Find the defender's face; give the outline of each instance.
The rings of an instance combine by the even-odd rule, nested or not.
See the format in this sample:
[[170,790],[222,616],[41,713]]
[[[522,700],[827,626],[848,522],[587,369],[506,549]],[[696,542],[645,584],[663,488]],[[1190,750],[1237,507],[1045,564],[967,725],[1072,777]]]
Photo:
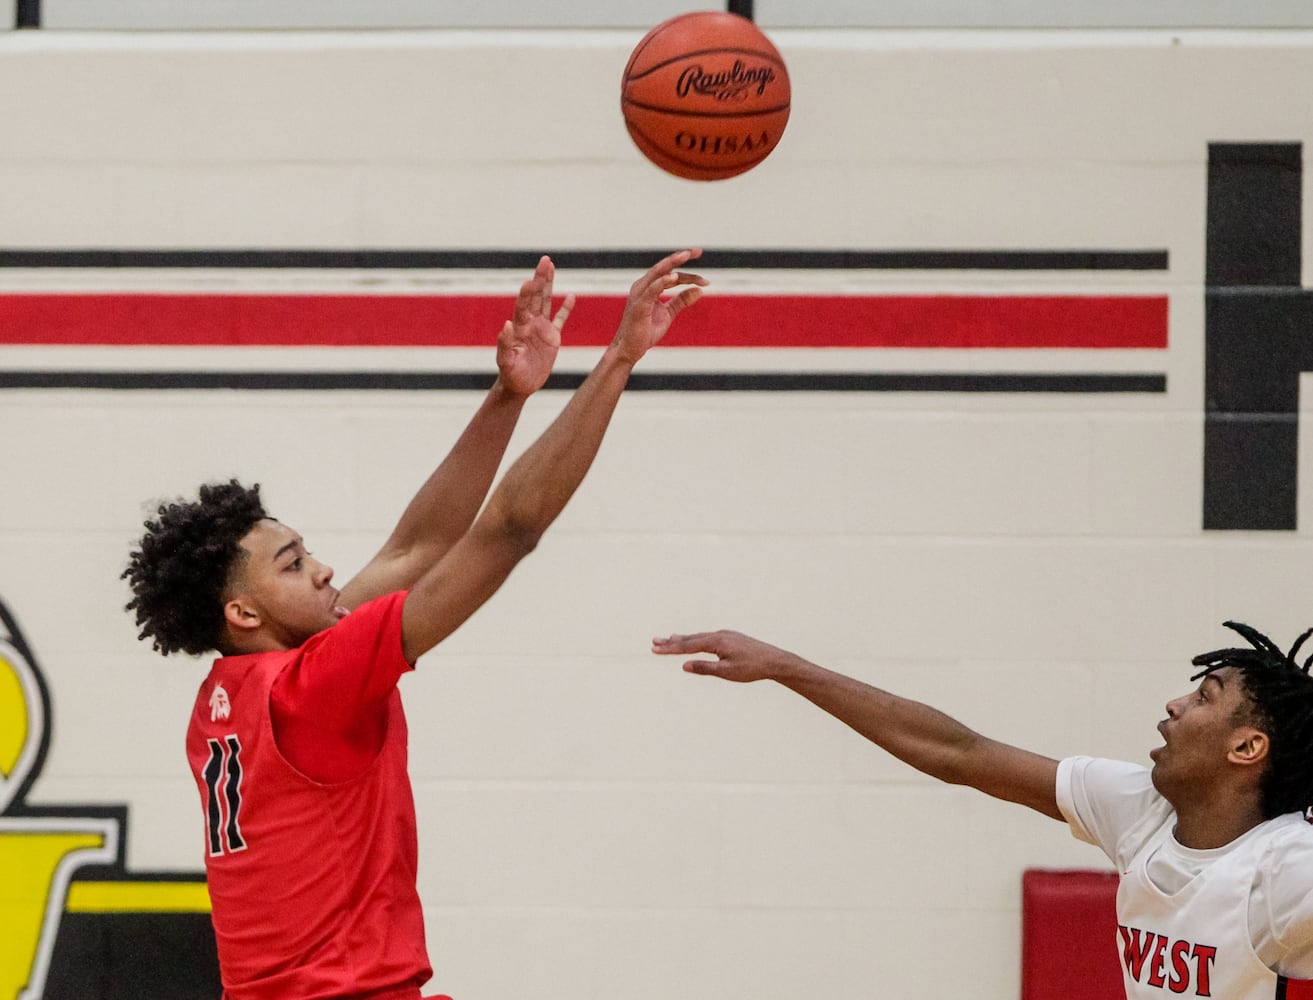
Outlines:
[[1170,702],[1166,705],[1167,717],[1157,726],[1165,744],[1151,751],[1153,783],[1171,801],[1174,792],[1208,782],[1228,766],[1228,754],[1243,738],[1241,731],[1248,728],[1243,721],[1249,714],[1250,702],[1239,673],[1232,667],[1223,667],[1203,677],[1195,691]]
[[241,545],[249,557],[233,590],[251,605],[267,638],[277,647],[293,649],[315,634],[333,625],[348,613],[340,604],[340,593],[331,586],[332,568],[315,559],[306,549],[302,537],[289,527],[274,520],[261,520],[242,540]]

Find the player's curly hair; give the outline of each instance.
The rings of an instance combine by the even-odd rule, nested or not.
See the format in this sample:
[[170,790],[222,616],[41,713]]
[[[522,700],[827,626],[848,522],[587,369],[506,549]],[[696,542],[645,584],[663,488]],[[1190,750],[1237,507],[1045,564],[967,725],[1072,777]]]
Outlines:
[[1263,775],[1261,785],[1261,807],[1266,819],[1291,812],[1304,812],[1313,806],[1313,677],[1309,673],[1313,655],[1299,663],[1296,658],[1303,644],[1313,633],[1313,627],[1300,635],[1288,652],[1283,652],[1271,639],[1246,624],[1230,621],[1223,623],[1244,637],[1253,648],[1224,648],[1193,657],[1192,664],[1206,668],[1191,677],[1192,682],[1222,667],[1233,667],[1240,675],[1251,706],[1249,720],[1268,735],[1271,747],[1268,766]]
[[197,500],[160,503],[155,517],[144,522],[146,531],[120,578],[129,580],[133,596],[125,608],[135,614],[140,639],[152,638],[154,649],[167,656],[179,650],[196,656],[218,648],[223,633],[223,595],[235,568],[239,567],[246,554],[239,543],[256,523],[268,516],[260,498],[258,484],[248,488],[235,481],[201,485]]

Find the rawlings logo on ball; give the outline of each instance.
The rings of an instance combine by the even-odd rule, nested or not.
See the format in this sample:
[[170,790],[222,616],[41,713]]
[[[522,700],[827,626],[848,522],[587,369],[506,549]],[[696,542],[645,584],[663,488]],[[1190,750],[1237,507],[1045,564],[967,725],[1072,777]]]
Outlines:
[[768,66],[745,68],[741,60],[736,60],[730,70],[707,74],[700,65],[690,66],[683,71],[677,80],[676,93],[683,98],[691,91],[723,101],[743,101],[748,95],[748,91],[755,86],[757,95],[762,96],[767,85],[776,80],[776,73]]

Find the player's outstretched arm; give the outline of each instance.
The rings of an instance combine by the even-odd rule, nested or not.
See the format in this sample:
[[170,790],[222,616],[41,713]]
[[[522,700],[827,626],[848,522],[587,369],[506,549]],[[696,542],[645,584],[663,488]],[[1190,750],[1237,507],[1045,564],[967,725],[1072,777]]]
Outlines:
[[931,706],[900,697],[815,664],[796,655],[735,631],[722,631],[653,639],[653,653],[699,657],[708,653],[715,659],[697,658],[684,661],[685,671],[740,682],[772,680],[796,692],[882,748],[918,770],[946,782],[974,787],[994,797],[1022,804],[1055,819],[1063,819],[1056,800],[1057,761],[984,737]]
[[[498,379],[455,445],[413,498],[381,550],[342,590],[342,603],[350,610],[379,595],[409,588],[466,533],[485,500],[528,396],[542,387],[550,373],[559,349],[561,332],[573,306],[573,296],[567,297],[554,316],[551,312],[554,265],[547,256],[541,258],[533,276],[522,285],[514,305],[513,318],[506,322],[497,342]],[[418,453],[428,442],[413,445]]]
[[660,341],[680,312],[696,301],[706,280],[678,269],[701,254],[698,250],[684,250],[662,259],[632,285],[619,329],[592,372],[576,390],[558,417],[509,469],[468,532],[412,587],[404,606],[402,624],[403,652],[411,662],[456,629],[499,588],[516,564],[530,552],[576,490],[593,462],[633,366]]

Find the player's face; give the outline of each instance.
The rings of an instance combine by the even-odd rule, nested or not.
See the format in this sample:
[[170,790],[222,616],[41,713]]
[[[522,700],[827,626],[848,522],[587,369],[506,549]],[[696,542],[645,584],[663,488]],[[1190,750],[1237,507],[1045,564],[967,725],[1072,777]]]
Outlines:
[[274,520],[262,520],[243,538],[241,545],[249,554],[236,588],[254,608],[265,636],[278,648],[294,648],[315,634],[333,625],[347,613],[340,603],[340,594],[331,584],[333,573],[331,568],[313,557],[306,549],[302,537],[289,527]]
[[1151,751],[1154,785],[1171,800],[1174,791],[1200,785],[1221,774],[1228,764],[1228,753],[1243,739],[1250,703],[1239,673],[1230,667],[1223,667],[1203,677],[1195,691],[1169,702],[1166,707],[1167,717],[1157,726],[1165,744]]

